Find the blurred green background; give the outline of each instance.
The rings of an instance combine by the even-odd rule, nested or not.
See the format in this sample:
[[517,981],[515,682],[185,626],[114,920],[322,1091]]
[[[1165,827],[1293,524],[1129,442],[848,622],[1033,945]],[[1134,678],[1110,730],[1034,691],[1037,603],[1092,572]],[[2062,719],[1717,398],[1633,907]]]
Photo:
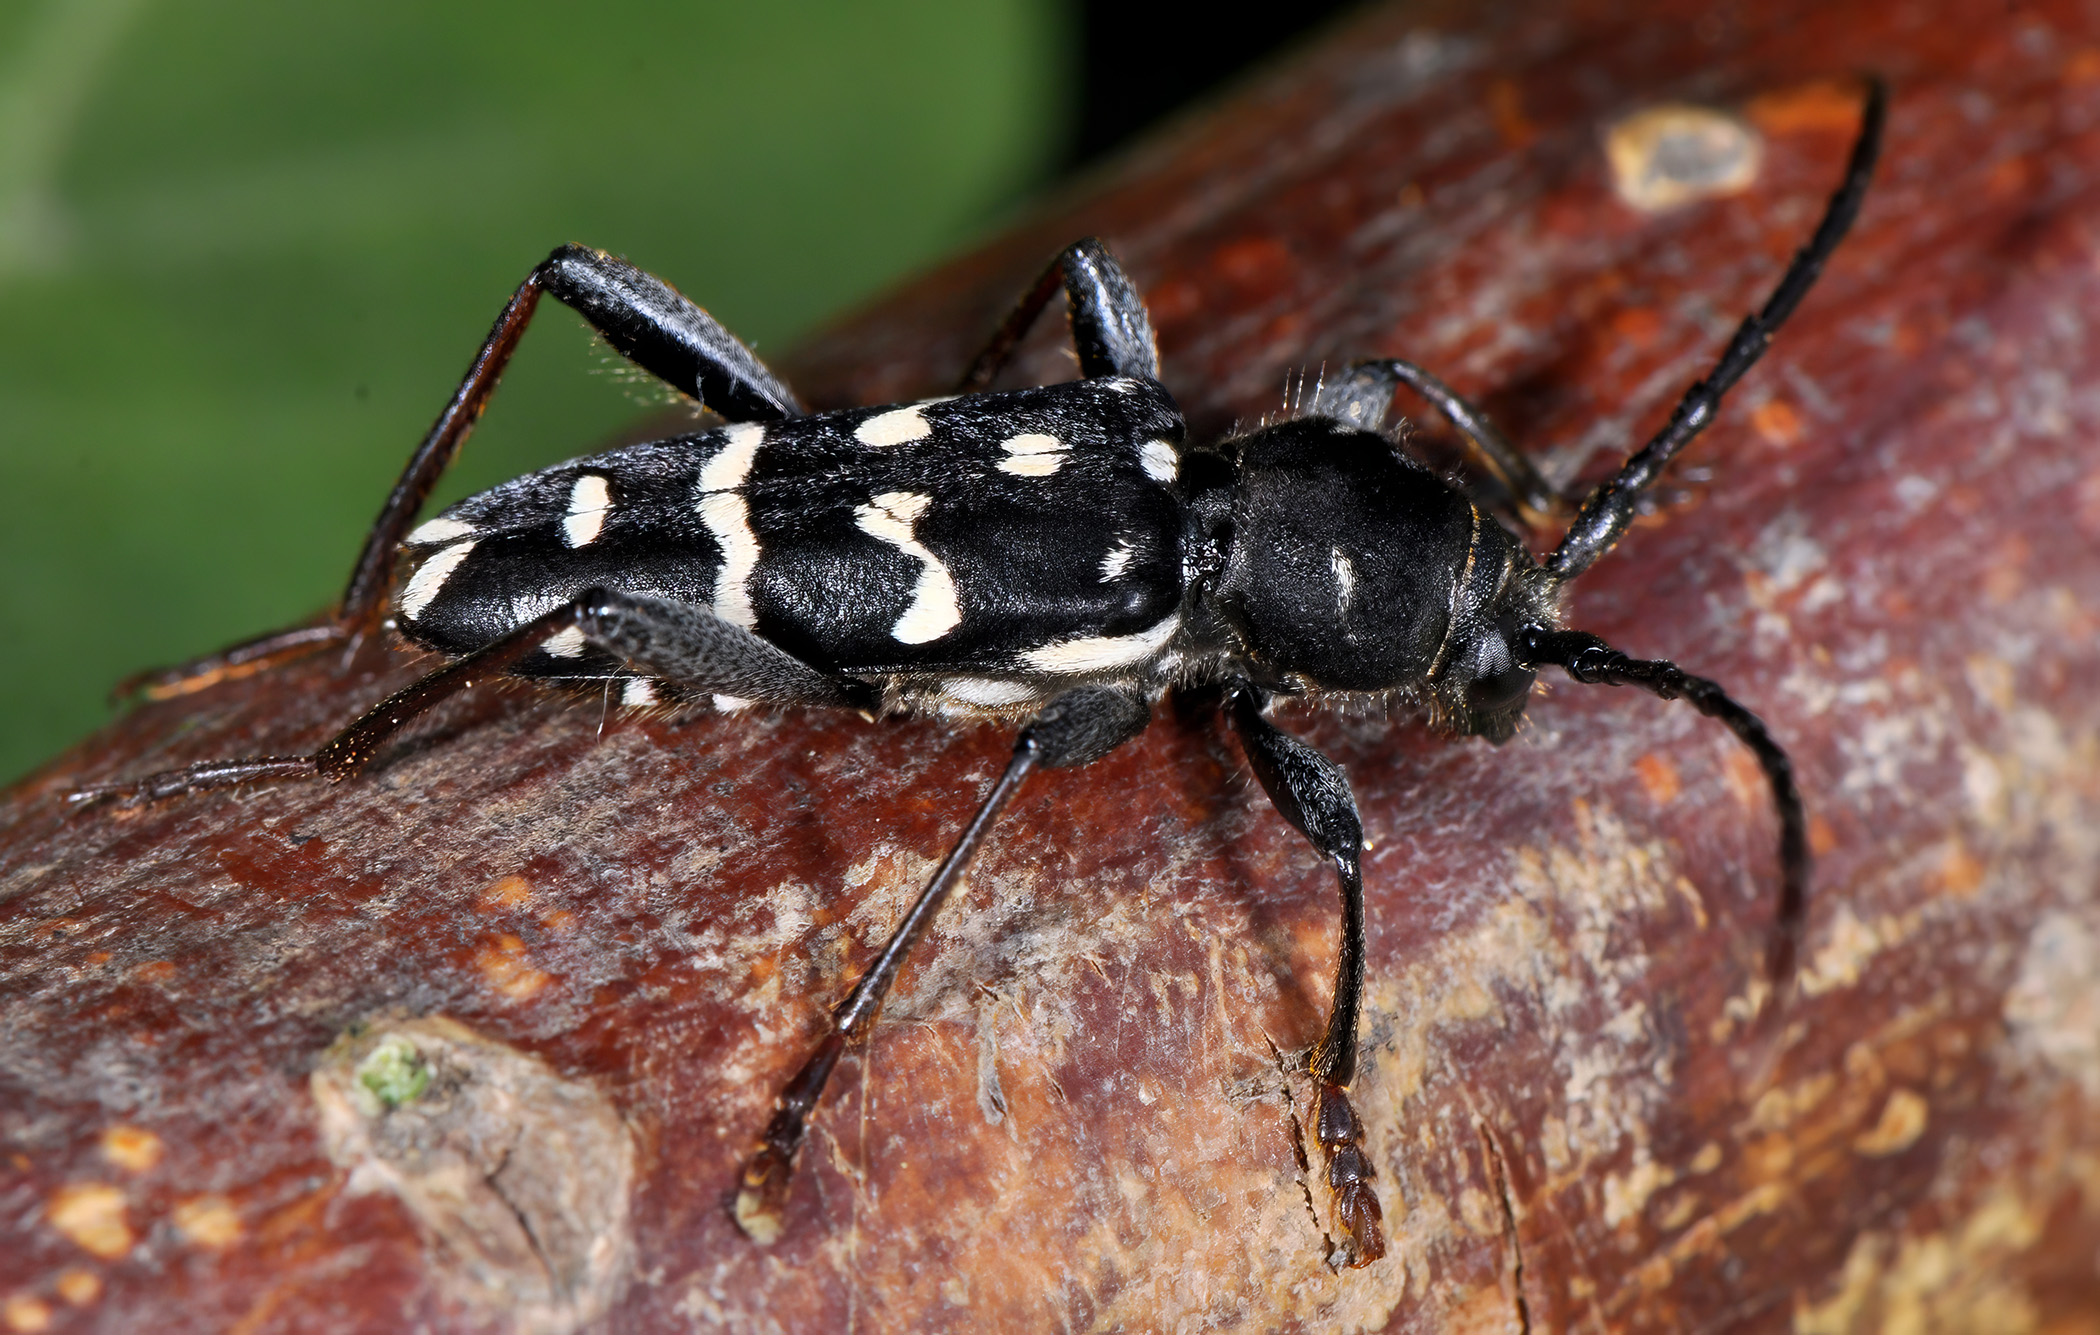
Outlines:
[[[550,3],[290,5],[260,0],[13,0],[0,6],[0,618],[16,646],[0,659],[0,781],[19,775],[107,718],[103,693],[120,676],[300,620],[336,596],[365,526],[510,290],[555,242],[577,239],[625,254],[680,286],[764,352],[981,232],[1048,177],[1066,149],[1077,23],[1055,0],[567,4]],[[548,303],[440,502],[592,447],[641,410],[570,312]]]

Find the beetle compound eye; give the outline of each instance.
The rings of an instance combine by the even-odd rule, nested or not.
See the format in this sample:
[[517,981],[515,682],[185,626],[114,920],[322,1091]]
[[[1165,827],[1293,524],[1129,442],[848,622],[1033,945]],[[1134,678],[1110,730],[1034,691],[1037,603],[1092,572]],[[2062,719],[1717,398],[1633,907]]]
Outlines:
[[1469,714],[1468,731],[1499,743],[1514,735],[1516,724],[1536,678],[1536,670],[1517,662],[1499,628],[1482,636],[1475,647],[1464,696]]

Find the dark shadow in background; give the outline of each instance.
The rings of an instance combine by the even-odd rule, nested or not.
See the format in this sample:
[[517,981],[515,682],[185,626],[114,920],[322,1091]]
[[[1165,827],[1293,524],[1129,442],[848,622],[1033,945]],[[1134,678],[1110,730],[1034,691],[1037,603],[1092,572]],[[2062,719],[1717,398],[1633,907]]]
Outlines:
[[1167,115],[1219,88],[1247,69],[1273,56],[1299,36],[1358,4],[1360,0],[1305,0],[1282,6],[1197,5],[1119,0],[1076,0],[1080,38],[1076,125],[1065,165],[1068,170],[1084,166],[1119,147]]

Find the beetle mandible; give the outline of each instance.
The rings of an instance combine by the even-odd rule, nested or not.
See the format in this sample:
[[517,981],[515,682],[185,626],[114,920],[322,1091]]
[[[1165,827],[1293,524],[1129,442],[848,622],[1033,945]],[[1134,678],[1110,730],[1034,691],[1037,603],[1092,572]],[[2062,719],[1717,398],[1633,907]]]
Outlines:
[[[820,706],[1024,719],[1010,762],[779,1100],[743,1175],[734,1215],[754,1241],[776,1238],[798,1147],[836,1061],[869,1033],[886,991],[1002,810],[1034,769],[1086,765],[1139,734],[1167,690],[1211,686],[1270,800],[1336,870],[1343,912],[1338,970],[1324,1034],[1303,1061],[1320,1092],[1315,1123],[1348,1262],[1361,1266],[1383,1255],[1382,1217],[1351,1101],[1363,976],[1362,834],[1351,787],[1340,768],[1265,716],[1276,697],[1405,702],[1448,731],[1504,742],[1515,733],[1540,668],[1683,700],[1727,726],[1758,757],[1780,818],[1780,892],[1766,963],[1777,996],[1791,976],[1809,881],[1804,811],[1786,755],[1759,720],[1717,685],[1661,660],[1636,660],[1559,621],[1563,590],[1618,541],[1668,461],[1699,433],[1805,295],[1857,214],[1878,153],[1886,97],[1872,84],[1842,184],[1763,309],[1745,318],[1708,376],[1686,391],[1665,428],[1583,501],[1560,543],[1542,562],[1462,491],[1407,456],[1380,429],[1401,383],[1435,404],[1532,512],[1564,502],[1486,416],[1417,365],[1392,359],[1360,363],[1302,395],[1292,414],[1240,436],[1190,447],[1180,411],[1163,386],[1150,318],[1134,287],[1099,240],[1067,246],[1024,294],[949,398],[811,415],[751,351],[672,287],[616,257],[575,245],[556,250],[519,288],[378,514],[334,615],[141,680],[147,696],[170,697],[364,635],[382,624],[454,660],[371,708],[313,754],[211,761],[73,795],[136,802],[263,780],[352,777],[421,712],[495,674],[618,687],[622,703]],[[502,484],[412,528],[417,512],[471,430],[543,293],[573,307],[624,357],[721,416],[729,425],[602,452]],[[1062,289],[1081,379],[1000,394],[986,391],[1033,321]]]

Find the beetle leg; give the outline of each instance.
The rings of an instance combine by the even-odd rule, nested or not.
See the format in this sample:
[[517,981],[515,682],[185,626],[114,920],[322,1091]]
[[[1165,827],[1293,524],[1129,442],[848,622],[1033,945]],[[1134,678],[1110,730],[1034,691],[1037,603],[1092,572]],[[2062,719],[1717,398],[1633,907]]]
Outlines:
[[1277,810],[1336,867],[1342,903],[1342,933],[1334,992],[1325,1033],[1308,1057],[1307,1069],[1320,1086],[1315,1132],[1326,1154],[1337,1223],[1345,1237],[1349,1265],[1361,1268],[1385,1253],[1381,1212],[1372,1182],[1376,1174],[1361,1147],[1362,1127],[1345,1091],[1354,1078],[1364,967],[1364,925],[1361,872],[1361,823],[1348,779],[1338,765],[1273,725],[1262,714],[1265,701],[1259,689],[1241,680],[1228,688],[1227,713],[1258,778]]
[[289,778],[344,779],[364,770],[381,748],[429,709],[478,683],[501,676],[556,635],[579,631],[584,642],[670,684],[696,692],[715,692],[766,703],[861,708],[874,704],[873,691],[858,682],[824,673],[703,607],[599,589],[592,590],[519,627],[472,654],[433,671],[374,706],[310,756],[253,758],[204,762],[128,783],[81,789],[70,795],[76,803],[112,797],[128,803],[156,800],[193,791]]
[[1577,499],[1562,495],[1485,413],[1424,368],[1402,359],[1385,359],[1354,364],[1340,377],[1322,382],[1306,410],[1306,415],[1332,418],[1357,429],[1379,431],[1386,417],[1395,384],[1406,384],[1438,410],[1465,438],[1509,490],[1526,523],[1538,524],[1573,512]]
[[833,1012],[831,1030],[777,1098],[774,1113],[744,1171],[733,1211],[738,1226],[755,1242],[768,1246],[779,1237],[795,1159],[810,1117],[836,1064],[848,1046],[865,1041],[887,993],[912,949],[956,885],[991,825],[1034,769],[1083,765],[1107,753],[1144,730],[1150,711],[1143,699],[1108,687],[1085,687],[1054,699],[1019,736],[1011,761],[933,877],[846,999]]
[[1159,364],[1156,340],[1143,300],[1102,241],[1093,237],[1068,245],[1045,268],[1006,317],[960,381],[957,393],[982,392],[1006,363],[1054,293],[1062,286],[1067,296],[1071,333],[1084,377],[1125,376],[1158,380]]
[[396,551],[415,517],[475,426],[545,292],[576,310],[626,359],[732,421],[773,421],[804,414],[794,396],[750,350],[703,310],[663,281],[616,257],[578,245],[560,247],[530,273],[506,304],[455,392],[403,469],[369,531],[337,607],[327,620],[243,643],[176,667],[143,673],[120,684],[115,693],[163,700],[251,673],[325,646],[355,641],[379,620],[391,582]]

